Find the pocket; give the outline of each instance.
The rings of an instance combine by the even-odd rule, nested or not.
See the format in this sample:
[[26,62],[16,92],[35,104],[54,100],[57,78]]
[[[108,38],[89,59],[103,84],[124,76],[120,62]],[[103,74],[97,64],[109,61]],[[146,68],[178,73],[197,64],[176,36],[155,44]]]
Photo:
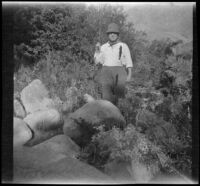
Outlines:
[[104,67],[103,67],[101,71],[100,79],[101,83],[106,84],[110,84],[112,80],[112,77],[111,72],[108,68]]
[[126,81],[127,76],[127,72],[126,72],[125,68],[121,67],[118,73],[119,74],[118,77],[118,81],[120,84],[124,84]]

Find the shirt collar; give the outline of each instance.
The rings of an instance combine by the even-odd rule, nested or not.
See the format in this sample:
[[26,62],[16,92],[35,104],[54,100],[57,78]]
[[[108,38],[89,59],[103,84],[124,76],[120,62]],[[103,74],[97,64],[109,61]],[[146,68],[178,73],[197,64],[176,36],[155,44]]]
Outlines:
[[111,44],[108,40],[107,44],[110,48],[111,47],[118,44],[119,43],[121,42],[118,40],[117,41]]

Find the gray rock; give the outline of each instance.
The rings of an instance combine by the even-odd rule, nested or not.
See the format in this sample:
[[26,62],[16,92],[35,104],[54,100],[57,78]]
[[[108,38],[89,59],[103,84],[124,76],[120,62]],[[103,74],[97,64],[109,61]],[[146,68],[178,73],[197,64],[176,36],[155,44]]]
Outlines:
[[15,99],[14,102],[14,115],[17,117],[24,118],[26,115],[26,113],[23,107],[19,101]]
[[125,124],[125,120],[120,111],[117,107],[110,102],[105,100],[96,100],[87,103],[77,110],[69,115],[69,118],[74,119],[80,120],[82,119],[88,123],[95,124],[107,119],[114,119],[119,121]]
[[14,174],[13,183],[86,183],[91,182],[95,183],[110,182],[112,179],[95,168],[80,161],[73,157],[72,154],[78,150],[76,145],[71,142],[73,141],[69,142],[69,138],[64,137],[60,135],[53,138],[33,147],[22,147],[14,150],[14,168],[13,170]]
[[32,133],[30,129],[27,125],[22,119],[14,117],[13,124],[13,145],[15,149],[15,147],[19,148],[17,147],[24,145],[26,142],[32,138]]
[[114,125],[125,126],[125,120],[120,111],[117,107],[110,102],[105,100],[92,100],[94,101],[90,101],[74,112],[64,117],[64,121],[63,132],[74,140],[78,144],[80,143],[76,140],[78,140],[83,143],[83,139],[90,138],[90,135],[92,135],[92,131],[93,129],[101,124],[110,125]]
[[39,79],[37,79],[33,81],[26,87],[21,91],[21,99],[23,104],[25,108],[27,113],[31,113],[35,112],[39,110],[44,110],[48,108],[54,108],[54,104],[52,99],[49,98],[49,94],[46,88]]
[[52,151],[53,152],[63,154],[67,156],[69,156],[75,158],[80,151],[80,147],[72,140],[68,136],[64,135],[61,134],[53,137],[33,147],[35,149],[41,148],[42,149],[46,147],[49,147]]
[[31,129],[33,133],[33,138],[24,145],[31,146],[32,146],[42,142],[56,135],[61,134],[63,133],[62,129],[63,125],[63,120],[61,115],[57,110],[53,109],[47,109],[49,110],[44,110],[32,113],[32,114],[27,115],[24,119],[24,120],[28,125]]

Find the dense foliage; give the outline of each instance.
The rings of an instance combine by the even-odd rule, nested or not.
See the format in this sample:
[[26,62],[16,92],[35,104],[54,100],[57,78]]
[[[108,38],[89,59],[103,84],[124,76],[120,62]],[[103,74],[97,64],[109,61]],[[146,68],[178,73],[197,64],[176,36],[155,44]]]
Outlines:
[[[30,6],[19,7],[15,12],[14,36],[15,40],[14,45],[15,62],[14,87],[15,95],[21,91],[26,85],[36,78],[40,79],[48,89],[52,98],[57,98],[62,102],[66,102],[74,96],[76,97],[76,103],[71,110],[72,111],[80,107],[83,103],[83,94],[87,93],[98,99],[101,97],[101,88],[98,84],[98,77],[99,69],[95,66],[93,61],[94,47],[98,40],[102,43],[106,42],[106,37],[105,33],[108,23],[114,21],[120,25],[121,32],[120,36],[122,41],[126,42],[130,49],[134,64],[132,80],[127,86],[127,93],[126,98],[120,101],[118,106],[129,125],[136,126],[138,113],[143,109],[150,111],[173,125],[178,130],[177,140],[172,141],[171,146],[175,143],[181,143],[182,150],[169,148],[159,143],[162,150],[172,161],[174,166],[180,171],[190,175],[191,173],[191,149],[192,142],[191,119],[191,109],[192,81],[191,60],[177,59],[170,50],[171,42],[169,39],[149,42],[146,38],[146,33],[135,30],[134,25],[126,22],[126,16],[121,7],[101,6],[97,7],[80,5],[37,6],[29,5]],[[108,142],[104,136],[104,131],[100,131],[99,136],[94,136],[93,141],[86,146],[82,155],[82,159],[87,159],[87,162],[102,168],[106,161],[113,158],[119,158],[124,160],[136,157],[134,154],[141,149],[135,148],[131,149],[129,144],[133,139],[135,134],[133,129],[130,127],[123,130],[114,128],[109,131],[114,135],[114,140],[118,146],[122,143],[128,144],[123,146],[124,151],[121,151],[119,146],[105,147],[109,149],[99,149],[95,155],[91,150],[98,147],[94,145],[98,140],[100,147],[105,148],[103,144]],[[68,90],[72,88],[77,88],[76,95],[72,95]],[[96,160],[91,161],[91,156],[95,156]],[[132,137],[125,135],[131,133]],[[119,141],[119,136],[122,141]]]

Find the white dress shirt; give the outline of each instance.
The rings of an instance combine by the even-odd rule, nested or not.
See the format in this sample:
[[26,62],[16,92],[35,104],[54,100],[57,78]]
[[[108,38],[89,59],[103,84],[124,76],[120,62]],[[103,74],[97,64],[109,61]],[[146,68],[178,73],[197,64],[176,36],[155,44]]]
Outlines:
[[[101,46],[100,51],[99,53],[95,52],[94,56],[96,65],[97,64],[100,63],[104,66],[126,66],[126,68],[133,67],[132,59],[131,58],[130,51],[127,45],[128,44],[126,44],[122,42],[118,42],[118,43],[111,46],[108,42]],[[119,54],[120,46],[122,46],[122,53],[120,59],[119,58]]]

